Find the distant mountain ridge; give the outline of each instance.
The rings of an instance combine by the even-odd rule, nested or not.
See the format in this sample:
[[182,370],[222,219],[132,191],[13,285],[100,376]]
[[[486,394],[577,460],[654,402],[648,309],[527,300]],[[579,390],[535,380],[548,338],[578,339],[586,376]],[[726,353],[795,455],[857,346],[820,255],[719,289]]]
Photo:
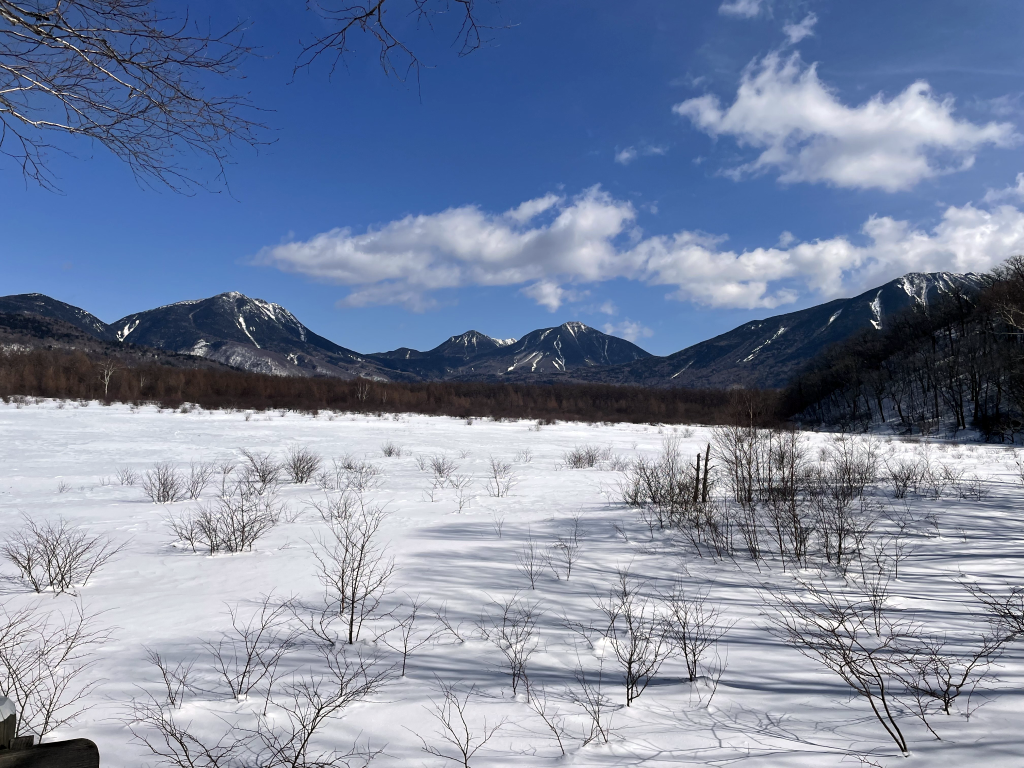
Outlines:
[[86,311],[37,293],[0,297],[0,312],[32,314],[68,323],[93,338],[107,342],[120,342],[204,358],[244,370],[279,375],[357,377],[398,381],[467,380],[532,382],[573,381],[667,387],[781,387],[818,352],[867,328],[883,329],[888,317],[913,305],[924,305],[954,291],[974,292],[988,282],[984,275],[944,273],[911,273],[850,299],[838,299],[805,309],[743,324],[733,330],[665,357],[655,357],[632,342],[603,333],[578,321],[536,330],[518,339],[496,339],[474,330],[451,337],[433,349],[421,351],[405,347],[386,352],[361,354],[338,345],[306,328],[292,313],[280,305],[232,292],[204,299],[179,302],[129,315],[108,325]]
[[910,273],[850,299],[837,299],[810,308],[746,323],[730,331],[665,357],[657,357],[605,371],[601,380],[610,383],[719,388],[742,387],[781,388],[811,359],[825,348],[867,328],[883,329],[888,318],[912,306],[924,306],[956,291],[975,292],[988,282],[988,277],[972,274],[939,273]]

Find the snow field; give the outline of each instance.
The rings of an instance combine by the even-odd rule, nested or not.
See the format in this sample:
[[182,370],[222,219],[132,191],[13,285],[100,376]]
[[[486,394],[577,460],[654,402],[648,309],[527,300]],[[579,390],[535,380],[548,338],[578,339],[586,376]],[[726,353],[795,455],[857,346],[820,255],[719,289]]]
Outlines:
[[[793,576],[771,561],[759,568],[745,559],[714,561],[671,536],[651,532],[621,500],[614,460],[657,455],[667,434],[678,434],[683,455],[693,457],[710,440],[710,429],[622,425],[472,421],[406,415],[382,418],[350,415],[176,411],[41,401],[29,404],[0,404],[0,513],[7,531],[20,526],[23,518],[66,519],[125,548],[80,590],[80,600],[110,633],[87,676],[97,683],[78,722],[50,738],[93,738],[108,768],[159,764],[122,723],[130,701],[161,690],[146,647],[175,662],[195,658],[199,687],[176,716],[213,741],[231,726],[247,728],[263,701],[233,699],[219,687],[203,645],[230,629],[229,605],[248,615],[264,595],[313,603],[322,596],[311,545],[327,528],[309,502],[325,496],[314,484],[281,486],[281,499],[292,513],[248,552],[207,556],[175,545],[165,521],[196,503],[151,504],[139,486],[118,485],[116,468],[128,466],[142,474],[158,462],[239,460],[241,448],[284,456],[290,447],[307,446],[327,458],[348,456],[380,467],[379,486],[364,495],[389,511],[380,534],[397,566],[385,607],[393,613],[367,624],[354,650],[393,665],[400,657],[373,637],[399,621],[414,597],[426,603],[415,628],[420,639],[437,630],[436,636],[410,655],[407,672],[328,723],[317,742],[323,749],[347,750],[356,742],[381,750],[373,766],[448,764],[422,746],[444,748],[432,710],[444,682],[471,696],[466,715],[474,732],[501,723],[501,727],[470,763],[475,766],[585,766],[670,765],[829,766],[871,761],[880,764],[1020,766],[1024,760],[1024,642],[1009,646],[990,680],[973,695],[971,717],[954,714],[935,723],[941,742],[910,716],[900,719],[913,750],[904,760],[861,699],[853,699],[839,679],[773,636],[766,628],[761,585],[793,586]],[[960,578],[991,587],[1021,583],[1024,537],[1020,476],[1013,452],[996,445],[881,441],[886,455],[947,465],[983,479],[982,500],[912,494],[899,501],[881,484],[872,493],[912,517],[912,554],[901,566],[890,602],[926,623],[953,631],[986,625]],[[626,708],[620,673],[606,641],[586,642],[566,624],[600,624],[600,607],[624,568],[653,595],[678,585],[691,593],[704,590],[732,626],[721,642],[710,678],[688,684],[682,659],[669,659],[642,695]],[[564,731],[565,757],[552,733],[520,692],[514,697],[501,653],[481,632],[505,601],[515,596],[538,611],[535,651],[526,665],[529,678]],[[585,534],[569,580],[543,569],[533,590],[517,562],[529,540],[545,551],[570,529],[578,513]],[[604,693],[610,698],[610,739],[582,743],[589,721],[566,693],[579,687],[573,671],[580,663],[592,678],[603,661]],[[7,609],[72,610],[75,597],[32,594],[5,562],[2,600]],[[472,479],[462,495],[451,487],[430,494],[432,474],[419,468],[416,457],[445,455]],[[495,498],[484,489],[491,456],[512,464],[516,483],[507,497]],[[594,469],[566,469],[562,454],[584,444],[608,447],[610,458]],[[301,645],[281,662],[282,677],[320,673],[318,655]],[[432,613],[442,609],[461,639],[442,630]],[[808,433],[812,456],[831,436]],[[402,448],[402,456],[382,456],[386,441]],[[215,498],[216,475],[203,499]]]

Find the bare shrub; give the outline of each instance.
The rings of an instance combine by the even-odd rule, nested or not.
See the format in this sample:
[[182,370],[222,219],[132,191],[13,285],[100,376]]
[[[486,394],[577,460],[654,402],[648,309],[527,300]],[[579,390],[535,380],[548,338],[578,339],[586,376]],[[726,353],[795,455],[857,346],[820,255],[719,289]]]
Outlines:
[[484,717],[478,730],[470,722],[470,703],[475,693],[475,688],[471,688],[460,696],[455,684],[448,684],[437,680],[442,695],[440,699],[431,699],[432,706],[428,710],[439,726],[435,732],[436,743],[430,743],[420,735],[423,751],[431,755],[451,761],[466,768],[470,768],[472,759],[494,736],[505,723],[505,718],[494,724],[489,724]]
[[924,468],[920,462],[907,459],[894,459],[885,461],[885,469],[883,476],[895,499],[904,499],[909,491],[916,492],[923,477]]
[[171,503],[184,499],[186,494],[185,481],[180,472],[171,463],[159,463],[143,475],[142,487],[145,494],[153,503]]
[[190,462],[189,473],[188,477],[185,481],[185,489],[189,499],[197,500],[205,489],[214,475],[215,468],[212,464],[204,462]]
[[345,641],[351,645],[357,640],[364,622],[375,614],[388,589],[388,583],[394,571],[394,560],[387,555],[386,548],[378,542],[379,529],[387,515],[384,507],[366,505],[361,497],[350,506],[350,513],[343,517],[332,517],[328,522],[328,534],[317,536],[317,545],[313,550],[318,566],[318,576],[326,591],[324,608],[321,612],[320,626],[327,632],[331,621],[340,620],[345,628]]
[[623,673],[627,708],[640,696],[657,674],[670,652],[663,624],[658,615],[656,602],[643,594],[644,583],[634,578],[626,571],[619,571],[617,584],[612,588],[609,596],[600,606],[608,622],[603,634],[610,642],[616,659]]
[[284,468],[269,452],[259,452],[242,449],[241,453],[244,459],[241,475],[242,481],[262,493],[268,490],[276,489],[280,482],[281,475]]
[[707,592],[702,590],[688,595],[679,584],[665,599],[668,612],[665,618],[665,635],[668,642],[684,660],[689,681],[696,681],[704,665],[704,659],[707,654],[714,651],[718,643],[729,628],[722,620],[721,607],[709,602]]
[[115,474],[119,482],[123,486],[133,486],[138,482],[139,478],[138,472],[134,469],[130,467],[125,466],[116,468]]
[[529,448],[519,449],[515,455],[514,460],[517,463],[528,463],[532,462],[533,454],[532,450]]
[[[401,655],[400,676],[405,677],[409,657],[415,651],[436,639],[438,633],[436,629],[426,632],[418,631],[417,625],[424,603],[418,598],[410,598],[407,614],[399,620],[397,624],[385,630],[378,637],[387,647]],[[397,607],[391,615],[398,611]]]
[[142,745],[163,764],[179,768],[232,768],[238,766],[253,736],[230,727],[215,743],[201,739],[193,730],[191,720],[179,720],[174,703],[151,696],[146,700],[131,699],[129,714],[123,720],[131,732],[134,741]]
[[977,585],[971,584],[964,585],[982,605],[1000,634],[1009,640],[1024,638],[1024,588],[1016,586],[1009,587],[1005,593],[998,593],[986,590]]
[[604,448],[595,445],[583,444],[563,453],[562,462],[565,467],[572,469],[580,469],[596,467],[598,463],[608,458],[611,454],[610,448]]
[[21,528],[13,532],[0,550],[0,554],[15,567],[36,593],[51,590],[56,593],[74,593],[77,587],[86,585],[93,574],[120,551],[124,545],[115,546],[108,537],[91,536],[61,517],[54,521],[37,521],[26,517]]
[[508,496],[511,490],[516,483],[516,477],[514,473],[512,464],[490,456],[489,461],[489,470],[486,488],[490,496],[499,498]]
[[510,676],[513,695],[517,694],[519,686],[526,681],[526,665],[537,646],[535,636],[537,619],[541,616],[536,605],[520,599],[517,593],[501,603],[497,604],[498,614],[488,616],[480,628],[484,638],[494,644],[504,657],[506,670]]
[[194,553],[202,549],[211,554],[219,552],[234,553],[248,551],[280,521],[280,507],[275,497],[266,494],[260,495],[250,486],[239,484],[230,495],[220,497],[216,500],[189,510],[178,516],[169,516],[167,522],[177,540],[189,545]]
[[430,456],[426,461],[426,467],[430,469],[434,476],[434,485],[437,487],[444,487],[459,467],[453,460],[442,454]]
[[273,605],[270,596],[264,596],[256,610],[244,619],[238,606],[228,606],[232,630],[223,633],[218,642],[209,642],[205,645],[211,656],[214,668],[233,698],[240,699],[246,697],[262,683],[266,684],[268,697],[281,660],[294,647],[295,635],[286,625],[287,607],[283,605]]
[[949,716],[962,695],[967,699],[987,676],[991,666],[1002,652],[1006,639],[988,636],[966,639],[954,639],[944,635],[920,636],[913,648],[905,654],[898,675],[913,704],[914,711],[935,737],[939,738],[929,719],[934,711]]
[[146,648],[147,659],[158,669],[166,694],[166,701],[172,708],[180,708],[184,702],[185,694],[195,691],[192,679],[195,660],[180,661],[172,667],[169,661],[154,649]]
[[958,495],[962,499],[977,501],[984,501],[987,497],[989,492],[990,478],[980,476],[973,472],[971,475],[963,477],[961,481],[957,486]]
[[290,482],[297,484],[305,484],[311,480],[321,468],[323,460],[319,454],[305,446],[297,446],[289,450],[284,463],[284,469]]
[[588,729],[583,738],[584,746],[596,740],[606,744],[610,741],[612,733],[611,726],[612,716],[616,708],[610,698],[604,692],[605,683],[604,676],[604,658],[599,656],[596,672],[587,672],[582,662],[577,654],[577,662],[574,668],[575,686],[566,687],[566,695],[569,701],[581,709],[587,718]]
[[385,441],[381,446],[382,455],[387,458],[400,458],[403,454],[403,448],[392,441]]
[[0,606],[0,694],[14,702],[16,709],[18,735],[33,735],[41,742],[54,730],[69,725],[90,707],[85,701],[100,681],[85,682],[83,678],[93,665],[93,651],[109,639],[109,634],[96,628],[95,618],[87,614],[80,603],[76,603],[70,615],[42,611],[38,605],[12,612],[5,606]]
[[376,658],[347,653],[344,648],[320,647],[318,652],[324,672],[295,677],[284,687],[283,694],[271,700],[268,708],[273,710],[272,718],[266,712],[259,718],[256,733],[256,765],[289,768],[324,768],[336,766],[352,767],[354,761],[365,768],[381,751],[355,744],[348,750],[317,750],[314,745],[324,726],[343,714],[346,708],[374,694],[391,679],[391,670],[379,664]]
[[583,527],[580,513],[575,513],[571,519],[571,525],[566,533],[557,537],[556,541],[552,548],[554,553],[550,561],[553,568],[556,572],[556,576],[560,576],[560,572],[564,571],[566,581],[570,579],[573,567],[580,557],[581,544],[587,533]]
[[526,542],[517,554],[516,558],[518,571],[526,577],[529,582],[531,590],[535,589],[544,567],[544,558],[539,546],[533,537],[529,535]]
[[766,614],[773,629],[781,639],[807,657],[820,663],[839,677],[852,691],[868,703],[875,717],[903,754],[909,754],[908,742],[899,725],[896,693],[899,689],[901,652],[914,635],[906,622],[890,617],[876,600],[835,590],[823,581],[817,584],[805,583],[802,596],[794,597],[779,590],[766,588],[766,606],[771,606]]
[[59,480],[57,487],[57,494],[63,494],[69,492],[71,489],[71,485],[63,480]]

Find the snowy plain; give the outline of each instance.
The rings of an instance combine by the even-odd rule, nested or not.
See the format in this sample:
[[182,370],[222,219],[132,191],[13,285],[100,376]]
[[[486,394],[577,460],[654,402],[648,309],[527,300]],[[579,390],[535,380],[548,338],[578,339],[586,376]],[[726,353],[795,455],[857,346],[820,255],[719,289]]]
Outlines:
[[[79,591],[81,602],[110,633],[88,674],[97,683],[78,722],[48,738],[88,737],[98,743],[105,768],[158,765],[123,723],[129,701],[160,689],[145,649],[209,666],[202,645],[230,629],[227,605],[247,611],[264,595],[313,601],[322,593],[310,545],[325,525],[309,503],[325,496],[315,485],[283,485],[279,497],[292,513],[249,552],[209,556],[176,546],[165,519],[196,503],[151,504],[138,485],[119,485],[114,471],[127,465],[142,473],[158,462],[239,461],[241,448],[283,455],[292,446],[307,446],[327,458],[349,455],[380,467],[379,487],[366,493],[389,511],[380,534],[396,564],[389,607],[418,596],[432,610],[444,609],[465,642],[443,633],[410,655],[407,673],[347,710],[324,730],[323,747],[346,749],[356,741],[382,750],[372,766],[450,764],[423,751],[423,743],[438,743],[431,707],[441,680],[472,692],[471,726],[504,724],[470,763],[476,766],[607,766],[730,765],[804,768],[864,764],[1010,768],[1024,764],[1024,642],[1011,645],[972,700],[973,714],[944,716],[937,721],[938,741],[910,716],[901,719],[911,745],[910,757],[902,757],[868,710],[837,678],[772,635],[766,628],[760,585],[793,581],[777,564],[702,558],[692,548],[651,531],[620,498],[621,472],[610,468],[567,469],[562,454],[580,444],[599,445],[625,460],[658,454],[667,435],[677,435],[684,455],[693,456],[712,439],[705,427],[476,421],[418,416],[230,412],[33,401],[0,405],[0,517],[5,530],[17,529],[24,518],[64,519],[125,547]],[[984,500],[911,496],[900,504],[930,519],[914,532],[913,553],[901,567],[891,601],[940,627],[984,626],[980,609],[960,583],[963,579],[994,587],[1024,582],[1024,505],[1014,454],[1005,447],[975,443],[878,439],[883,451],[953,465],[987,480]],[[673,658],[628,709],[613,664],[605,664],[606,691],[613,703],[610,740],[580,743],[586,719],[566,697],[578,656],[589,665],[607,649],[581,645],[564,621],[600,622],[598,606],[623,567],[655,589],[705,589],[732,625],[718,647],[724,668],[714,696],[709,682],[686,683],[682,662]],[[497,603],[518,593],[543,612],[538,623],[538,648],[527,664],[531,679],[540,680],[567,731],[564,757],[546,724],[512,691],[498,651],[477,629]],[[516,562],[528,538],[547,546],[567,530],[578,512],[584,531],[580,560],[567,581],[546,570],[533,590]],[[211,738],[254,707],[212,690],[186,698],[180,717]],[[450,487],[429,496],[430,479],[415,457],[444,454],[473,478],[463,510]],[[43,611],[72,609],[75,597],[32,594],[5,563],[2,600],[9,611],[31,605]],[[489,497],[483,484],[491,455],[512,462],[517,482],[508,497]],[[365,629],[358,645],[367,654],[387,618]],[[812,452],[832,438],[825,433],[806,434]],[[403,448],[401,457],[384,457],[381,447],[387,440]],[[307,661],[298,651],[284,663],[299,671]],[[431,631],[434,619],[425,611],[420,631]],[[879,486],[878,503],[894,503]],[[384,661],[395,655],[381,646]]]

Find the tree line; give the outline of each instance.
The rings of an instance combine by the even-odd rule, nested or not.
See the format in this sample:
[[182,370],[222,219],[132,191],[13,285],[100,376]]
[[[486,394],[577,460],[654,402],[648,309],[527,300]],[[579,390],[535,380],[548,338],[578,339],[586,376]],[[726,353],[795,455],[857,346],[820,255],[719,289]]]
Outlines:
[[543,384],[469,382],[391,382],[354,379],[287,377],[211,368],[186,368],[141,361],[130,356],[88,354],[80,350],[38,349],[0,353],[0,396],[6,400],[21,396],[143,404],[152,402],[171,409],[191,404],[210,409],[345,411],[376,413],[415,413],[466,418],[513,418],[644,423],[771,423],[775,421],[777,394],[752,390],[657,389],[634,386],[565,383]]

